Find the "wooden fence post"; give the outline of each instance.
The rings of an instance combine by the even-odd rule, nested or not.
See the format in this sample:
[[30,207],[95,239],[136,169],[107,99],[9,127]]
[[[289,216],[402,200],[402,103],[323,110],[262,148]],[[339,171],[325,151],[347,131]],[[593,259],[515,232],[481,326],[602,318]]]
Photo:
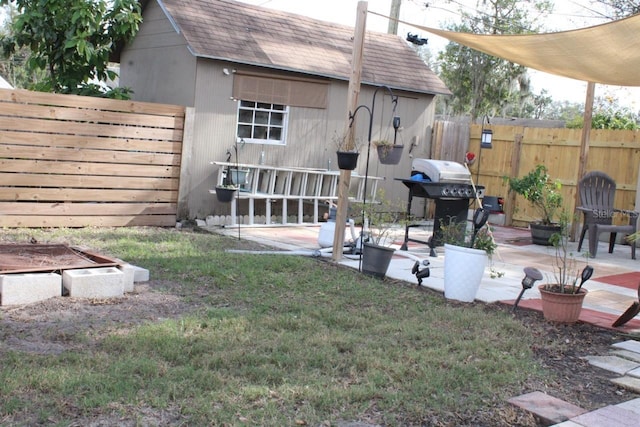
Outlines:
[[[511,166],[510,177],[517,177],[519,173],[520,160],[522,148],[523,134],[515,134],[514,145],[511,160]],[[512,226],[513,214],[515,209],[515,205],[516,193],[514,192],[508,191],[507,204],[507,208],[505,214],[505,226]]]

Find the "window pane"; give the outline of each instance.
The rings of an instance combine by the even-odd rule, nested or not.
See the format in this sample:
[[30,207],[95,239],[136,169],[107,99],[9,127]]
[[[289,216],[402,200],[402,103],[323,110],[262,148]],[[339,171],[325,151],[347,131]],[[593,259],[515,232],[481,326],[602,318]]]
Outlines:
[[245,101],[241,101],[241,107],[254,108],[255,108],[255,102]]
[[250,126],[244,125],[240,125],[238,128],[238,137],[241,138],[251,138],[251,131],[252,127]]
[[281,113],[272,113],[271,116],[271,125],[282,126],[283,122],[284,115]]
[[257,111],[255,115],[255,123],[258,124],[269,124],[269,113],[264,111]]
[[282,129],[280,128],[275,128],[271,127],[270,130],[269,139],[272,140],[278,140],[278,141],[282,139]]
[[272,105],[273,104],[259,103],[257,105],[258,110],[259,109],[267,109],[267,110],[271,109]]
[[268,129],[266,126],[255,126],[254,131],[253,138],[258,139],[267,139],[267,135]]
[[239,117],[238,119],[240,123],[252,123],[253,121],[253,111],[251,110],[245,110],[241,109],[239,112]]
[[275,110],[279,111],[283,111],[285,110],[285,106],[283,105],[274,104],[272,109]]

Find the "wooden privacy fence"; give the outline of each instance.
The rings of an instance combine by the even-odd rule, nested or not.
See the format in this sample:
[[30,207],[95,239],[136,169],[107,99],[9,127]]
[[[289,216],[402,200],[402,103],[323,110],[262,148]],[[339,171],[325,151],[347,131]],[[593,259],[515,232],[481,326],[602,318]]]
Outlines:
[[[492,149],[480,149],[481,125],[471,125],[468,150],[476,154],[477,161],[470,168],[474,181],[486,187],[485,195],[504,196],[506,203],[507,224],[511,224],[511,217],[514,225],[524,225],[539,217],[522,197],[508,194],[508,187],[503,181],[504,176],[523,176],[539,164],[543,164],[547,167],[551,177],[561,182],[564,199],[564,206],[570,214],[574,212],[579,169],[581,129],[547,128],[537,128],[517,126],[489,126],[493,132]],[[617,185],[615,200],[615,208],[636,210],[636,196],[638,181],[638,168],[640,164],[640,131],[591,130],[590,137],[586,172],[596,170],[603,171],[614,179]]]
[[0,90],[0,227],[49,227],[175,225],[177,214],[185,107],[15,90]]

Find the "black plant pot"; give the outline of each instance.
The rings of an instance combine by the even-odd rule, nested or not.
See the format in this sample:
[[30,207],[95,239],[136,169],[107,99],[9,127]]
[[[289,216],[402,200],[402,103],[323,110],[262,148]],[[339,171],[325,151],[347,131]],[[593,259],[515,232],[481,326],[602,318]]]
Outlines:
[[216,187],[216,192],[217,200],[224,203],[229,202],[231,202],[234,198],[236,191],[236,189],[232,188],[220,187]]
[[559,224],[554,224],[546,225],[538,223],[530,223],[530,228],[532,240],[532,243],[547,246],[551,246],[550,238],[553,234],[561,232],[561,228]]
[[404,145],[379,145],[376,147],[380,163],[390,165],[395,165],[400,162]]
[[395,251],[394,249],[369,243],[363,243],[362,266],[362,272],[366,274],[381,278],[385,277],[388,268]]
[[338,165],[339,169],[344,170],[354,170],[356,167],[359,154],[358,152],[349,152],[337,151],[337,155]]

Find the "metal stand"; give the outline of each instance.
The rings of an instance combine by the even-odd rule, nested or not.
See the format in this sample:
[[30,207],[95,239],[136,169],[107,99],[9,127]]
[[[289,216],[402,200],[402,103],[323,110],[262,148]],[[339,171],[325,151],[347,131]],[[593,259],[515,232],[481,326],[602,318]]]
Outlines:
[[[398,98],[388,86],[383,85],[376,88],[373,95],[371,108],[365,105],[359,105],[353,113],[349,112],[349,127],[351,128],[357,113],[361,109],[365,109],[369,115],[369,120],[367,144],[367,151],[365,172],[363,200],[363,207],[366,207],[367,188],[369,165],[370,152],[373,122],[376,97],[380,89],[386,90],[391,98],[393,107],[392,114],[395,113],[398,100]],[[359,266],[358,270],[362,272],[362,258],[364,233],[365,215],[365,210],[363,209],[361,234],[360,243],[361,247],[355,249],[359,251]],[[393,123],[396,135],[400,124],[400,119],[394,116]]]

